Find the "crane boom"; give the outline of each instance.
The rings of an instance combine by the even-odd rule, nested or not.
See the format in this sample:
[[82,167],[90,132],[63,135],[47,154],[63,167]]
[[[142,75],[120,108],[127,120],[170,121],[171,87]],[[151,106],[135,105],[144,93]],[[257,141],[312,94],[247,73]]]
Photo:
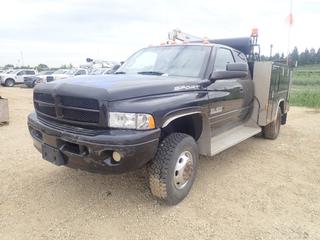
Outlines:
[[203,39],[203,38],[192,35],[181,31],[182,30],[177,29],[173,29],[172,31],[168,33],[168,39],[173,41],[177,40],[184,41],[202,41]]

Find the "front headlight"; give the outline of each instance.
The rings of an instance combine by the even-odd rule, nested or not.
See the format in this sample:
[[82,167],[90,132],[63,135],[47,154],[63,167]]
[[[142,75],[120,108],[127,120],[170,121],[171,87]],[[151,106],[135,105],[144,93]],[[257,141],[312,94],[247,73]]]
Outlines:
[[109,112],[108,122],[108,126],[112,128],[134,129],[141,130],[154,129],[155,127],[155,122],[153,116],[149,114],[137,113],[129,113],[113,112]]

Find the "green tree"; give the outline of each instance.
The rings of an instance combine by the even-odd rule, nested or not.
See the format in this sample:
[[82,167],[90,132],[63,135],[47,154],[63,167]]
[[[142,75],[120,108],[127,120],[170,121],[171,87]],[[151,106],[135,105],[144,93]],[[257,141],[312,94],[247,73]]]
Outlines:
[[45,64],[40,64],[36,67],[37,71],[42,71],[47,70],[50,68]]
[[59,68],[64,69],[69,69],[73,68],[73,65],[71,63],[67,65],[65,64],[61,65],[61,67]]
[[280,55],[281,54],[277,53],[270,59],[273,61],[280,61]]
[[319,65],[320,61],[320,48],[319,48],[316,54],[316,63],[318,63]]
[[307,65],[311,63],[311,55],[309,49],[305,49],[304,54],[304,65]]
[[295,45],[294,49],[290,55],[289,60],[290,58],[290,62],[294,65],[296,65],[297,62],[299,62],[299,54],[298,49]]
[[4,67],[5,69],[14,68],[14,65],[10,64],[6,64]]
[[310,62],[308,63],[312,64],[316,64],[316,52],[314,48],[311,48],[310,51]]

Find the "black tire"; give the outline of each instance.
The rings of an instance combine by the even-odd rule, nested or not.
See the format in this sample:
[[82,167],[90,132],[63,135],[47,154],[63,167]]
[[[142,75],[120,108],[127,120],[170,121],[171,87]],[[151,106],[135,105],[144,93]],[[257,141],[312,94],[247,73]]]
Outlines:
[[[155,197],[169,205],[175,205],[184,199],[188,194],[193,184],[196,174],[198,158],[199,158],[198,147],[194,139],[189,135],[181,133],[173,133],[164,139],[159,146],[155,157],[151,162],[149,166],[149,181],[151,192]],[[179,176],[182,177],[183,184],[179,185],[179,180],[177,180]],[[177,170],[177,168],[180,164],[185,166],[181,169]],[[182,158],[186,156],[190,158]]]
[[30,88],[34,88],[36,84],[36,81],[33,81],[33,82],[30,87]]
[[263,127],[263,134],[266,139],[271,139],[273,140],[277,138],[280,132],[281,120],[282,116],[280,107],[278,107],[276,119],[272,122],[267,125],[268,126]]
[[10,78],[11,79],[7,79],[5,82],[5,86],[9,87],[13,87],[15,85],[15,81],[14,80]]

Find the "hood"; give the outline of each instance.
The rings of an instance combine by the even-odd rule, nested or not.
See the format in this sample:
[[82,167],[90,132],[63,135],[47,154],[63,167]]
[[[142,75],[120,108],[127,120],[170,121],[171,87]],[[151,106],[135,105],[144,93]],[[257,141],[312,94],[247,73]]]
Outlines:
[[2,77],[12,77],[12,78],[16,77],[16,74],[8,73],[6,74],[1,74]]
[[191,91],[200,90],[200,79],[196,78],[165,76],[136,75],[122,74],[118,75],[115,74],[111,75],[103,75],[93,76],[89,75],[83,76],[78,76],[71,79],[67,79],[58,81],[54,81],[36,88],[35,91],[55,91],[57,95],[69,95],[83,97],[88,96],[95,96],[102,100],[113,101],[158,94],[182,91]]
[[67,78],[72,77],[72,75],[64,74],[52,74],[51,76],[56,80]]

